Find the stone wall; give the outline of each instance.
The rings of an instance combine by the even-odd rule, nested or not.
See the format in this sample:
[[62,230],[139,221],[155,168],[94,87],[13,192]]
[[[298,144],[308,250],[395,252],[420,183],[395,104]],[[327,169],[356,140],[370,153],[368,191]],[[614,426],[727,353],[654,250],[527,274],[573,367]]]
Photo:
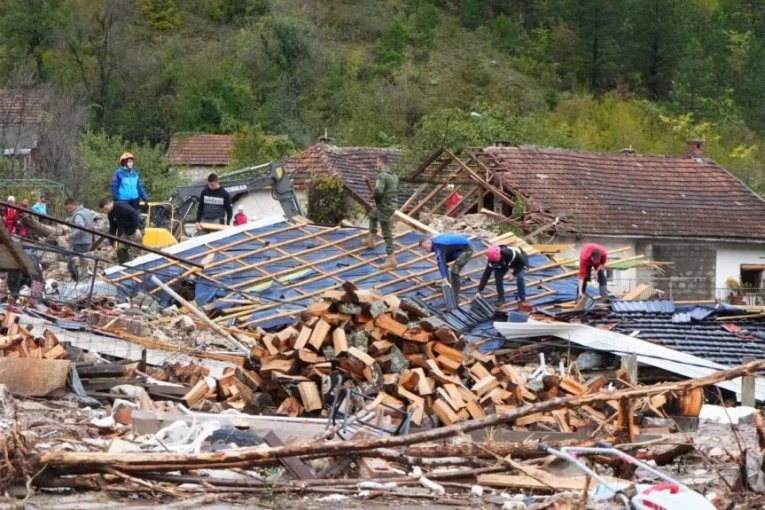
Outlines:
[[715,298],[716,258],[716,247],[712,244],[696,243],[673,243],[671,244],[653,244],[646,247],[646,255],[658,262],[668,262],[672,263],[664,267],[666,274],[656,279],[653,286],[665,292],[665,296],[674,300],[707,299]]

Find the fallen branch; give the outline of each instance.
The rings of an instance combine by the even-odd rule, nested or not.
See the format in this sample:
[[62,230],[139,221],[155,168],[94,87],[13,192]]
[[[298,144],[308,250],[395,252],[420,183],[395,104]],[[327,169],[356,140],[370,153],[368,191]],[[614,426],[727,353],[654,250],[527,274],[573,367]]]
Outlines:
[[462,433],[497,425],[511,423],[520,418],[535,413],[543,413],[562,408],[574,407],[612,400],[649,396],[671,391],[682,391],[706,386],[752,374],[765,369],[765,359],[700,378],[616,391],[603,391],[586,395],[557,398],[517,408],[508,413],[493,415],[440,428],[418,432],[410,435],[346,441],[335,440],[316,444],[297,444],[271,448],[251,447],[219,452],[209,452],[194,454],[134,453],[112,454],[108,453],[49,451],[42,453],[41,462],[52,468],[72,469],[75,465],[80,473],[109,466],[124,472],[185,470],[204,467],[243,467],[254,461],[319,454],[330,456],[350,454],[382,448],[398,447],[448,438]]

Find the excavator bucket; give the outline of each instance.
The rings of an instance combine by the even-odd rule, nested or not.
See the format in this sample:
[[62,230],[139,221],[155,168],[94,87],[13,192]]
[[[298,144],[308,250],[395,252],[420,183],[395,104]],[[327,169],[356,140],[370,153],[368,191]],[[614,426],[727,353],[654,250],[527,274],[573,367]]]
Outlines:
[[170,231],[162,228],[150,227],[146,227],[143,238],[143,244],[148,247],[159,249],[167,247],[176,244],[177,241]]

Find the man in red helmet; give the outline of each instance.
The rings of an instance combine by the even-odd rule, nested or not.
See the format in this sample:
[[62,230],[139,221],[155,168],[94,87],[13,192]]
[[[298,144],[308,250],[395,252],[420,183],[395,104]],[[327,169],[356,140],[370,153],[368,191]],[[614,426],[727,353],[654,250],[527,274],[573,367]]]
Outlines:
[[126,202],[136,210],[138,210],[140,199],[148,203],[148,195],[144,188],[140,177],[138,173],[134,168],[134,157],[130,152],[125,152],[120,156],[119,161],[120,166],[116,169],[111,184],[111,192],[113,201],[117,202],[121,201]]
[[577,298],[585,294],[587,286],[587,282],[591,279],[593,270],[597,273],[600,297],[608,297],[607,280],[605,271],[607,260],[607,251],[605,247],[595,243],[589,243],[584,246],[580,253],[577,294]]
[[521,248],[502,245],[492,245],[487,250],[487,257],[488,261],[477,290],[477,296],[483,291],[488,282],[490,275],[494,272],[496,288],[498,296],[496,304],[500,306],[505,304],[504,293],[504,278],[508,271],[512,268],[512,276],[516,278],[518,301],[524,302],[526,298],[525,271],[528,266],[528,256]]

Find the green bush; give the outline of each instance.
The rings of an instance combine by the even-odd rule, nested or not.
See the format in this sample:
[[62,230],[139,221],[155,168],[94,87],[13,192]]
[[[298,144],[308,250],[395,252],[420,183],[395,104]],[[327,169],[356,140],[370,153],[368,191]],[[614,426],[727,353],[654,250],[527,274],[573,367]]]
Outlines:
[[341,222],[344,218],[346,214],[345,207],[345,194],[343,182],[332,176],[314,176],[311,181],[308,193],[308,218],[318,224],[327,225],[335,225]]

